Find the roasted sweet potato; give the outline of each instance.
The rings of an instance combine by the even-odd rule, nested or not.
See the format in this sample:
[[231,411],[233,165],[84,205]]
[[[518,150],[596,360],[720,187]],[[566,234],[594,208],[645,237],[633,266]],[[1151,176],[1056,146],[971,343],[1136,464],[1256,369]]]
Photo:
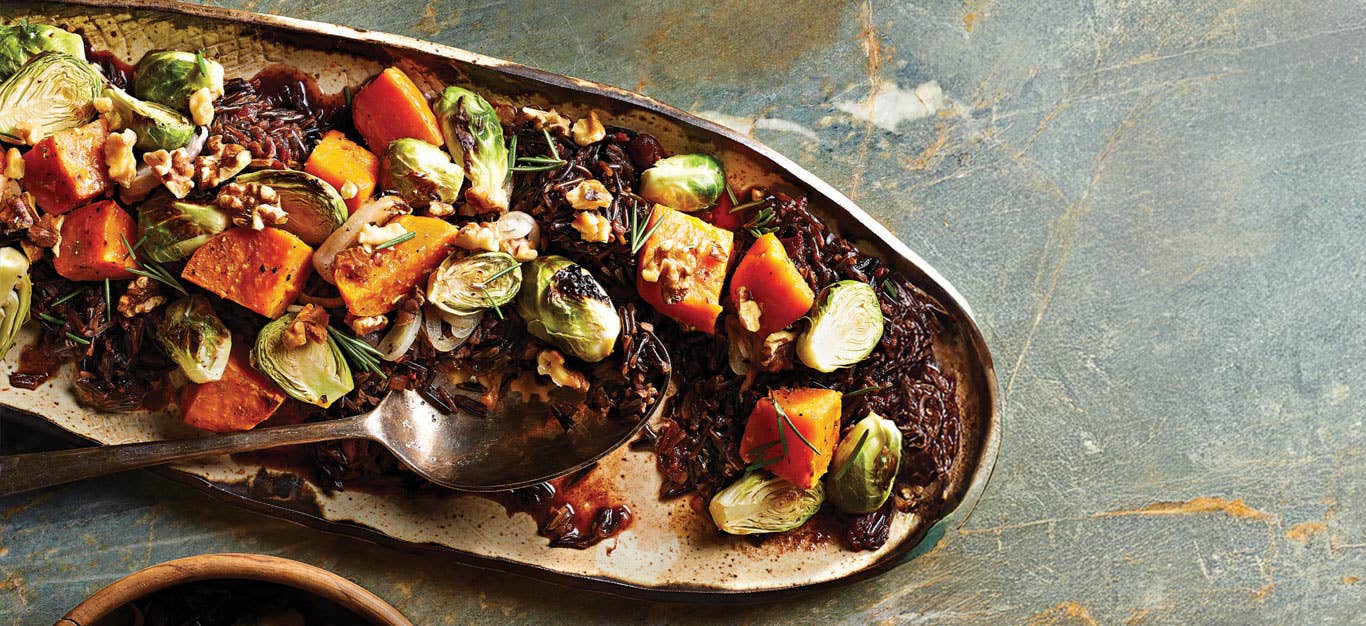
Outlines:
[[44,139],[24,154],[25,176],[23,183],[25,190],[32,194],[37,205],[45,211],[54,214],[62,214],[103,195],[111,188],[104,156],[104,145],[108,135],[108,125],[102,118],[79,127],[60,131]]
[[437,120],[426,99],[419,89],[404,72],[394,67],[386,69],[360,90],[352,100],[353,122],[372,153],[382,154],[393,140],[401,138],[415,138],[440,147],[444,142]]
[[379,161],[377,156],[346,137],[343,133],[333,130],[325,134],[308,158],[304,166],[305,171],[327,182],[339,191],[344,189],[348,182],[356,186],[357,194],[345,200],[350,212],[354,212],[373,195],[378,179]]
[[183,422],[193,427],[216,432],[248,430],[271,417],[286,399],[285,393],[277,384],[250,366],[247,342],[235,340],[228,364],[221,379],[217,381],[190,385],[183,390],[180,401],[180,409]]
[[312,249],[293,234],[274,228],[266,228],[259,231],[237,226],[219,234],[195,251],[182,272],[182,278],[271,319],[279,317],[300,293],[312,270]]
[[661,205],[656,205],[651,216],[652,233],[640,250],[637,284],[639,294],[660,312],[678,321],[687,327],[711,334],[715,331],[716,321],[722,310],[720,299],[733,246],[733,233],[705,222],[698,218]]
[[[842,396],[838,391],[816,388],[797,388],[788,390],[773,390],[769,397],[760,399],[749,416],[741,443],[741,457],[748,463],[760,462],[769,471],[804,489],[812,488],[827,471],[839,438]],[[792,426],[796,427],[802,437],[814,447],[814,451],[791,431]],[[788,417],[783,419],[774,408],[774,400]]]
[[799,319],[809,311],[814,301],[814,293],[788,256],[782,243],[774,234],[768,233],[757,239],[740,261],[731,277],[730,296],[746,329],[765,337],[784,328]]
[[112,200],[105,200],[73,210],[64,217],[61,228],[61,240],[53,263],[58,274],[70,280],[81,281],[111,279],[121,280],[134,277],[127,269],[137,267],[136,261],[129,253],[124,241],[133,242],[137,240],[135,220]]
[[400,301],[427,278],[428,274],[450,255],[449,245],[459,231],[456,227],[438,218],[404,215],[393,220],[415,235],[412,239],[384,249],[368,253],[360,246],[346,249],[337,255],[334,264],[334,274],[337,287],[350,312],[354,315],[362,317],[386,314],[394,310]]

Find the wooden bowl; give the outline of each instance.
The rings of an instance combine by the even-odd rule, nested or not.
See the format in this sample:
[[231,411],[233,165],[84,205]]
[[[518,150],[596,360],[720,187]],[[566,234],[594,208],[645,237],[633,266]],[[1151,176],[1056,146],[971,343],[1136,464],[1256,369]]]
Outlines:
[[375,624],[390,626],[413,626],[399,611],[374,594],[340,575],[293,560],[263,555],[227,553],[193,556],[161,563],[131,574],[99,590],[67,613],[55,626],[98,626],[103,620],[131,602],[166,588],[187,583],[210,580],[253,580],[277,584],[299,590],[330,601]]

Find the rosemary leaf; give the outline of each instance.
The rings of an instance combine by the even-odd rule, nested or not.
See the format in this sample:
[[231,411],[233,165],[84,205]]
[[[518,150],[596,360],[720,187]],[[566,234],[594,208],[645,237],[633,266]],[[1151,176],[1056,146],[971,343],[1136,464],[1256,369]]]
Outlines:
[[859,396],[874,392],[881,391],[883,388],[879,386],[869,386],[848,392],[843,394],[843,398],[850,398]]
[[51,306],[57,306],[65,303],[71,300],[81,294],[86,290],[83,289],[79,289],[52,302]]
[[378,245],[374,249],[376,252],[410,240],[416,237],[416,233],[412,231],[408,231]]
[[[786,422],[793,432],[803,444],[813,452],[819,454],[819,450],[814,445],[809,442],[795,425],[780,404],[774,399],[770,398],[777,414],[781,420]],[[781,433],[781,423],[779,429]]]
[[849,470],[854,464],[854,460],[858,457],[866,442],[871,431],[867,429],[865,429],[856,444],[854,449],[847,458],[845,463],[833,477],[833,481],[839,481]]

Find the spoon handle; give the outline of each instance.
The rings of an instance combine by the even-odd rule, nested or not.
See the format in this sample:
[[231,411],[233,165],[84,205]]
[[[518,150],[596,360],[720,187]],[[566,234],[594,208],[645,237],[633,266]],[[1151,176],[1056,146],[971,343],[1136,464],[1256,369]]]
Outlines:
[[366,427],[367,414],[344,419],[306,423],[199,438],[89,447],[14,455],[0,457],[0,497],[35,489],[133,469],[204,457],[242,452],[287,445],[348,438],[367,438],[371,436]]

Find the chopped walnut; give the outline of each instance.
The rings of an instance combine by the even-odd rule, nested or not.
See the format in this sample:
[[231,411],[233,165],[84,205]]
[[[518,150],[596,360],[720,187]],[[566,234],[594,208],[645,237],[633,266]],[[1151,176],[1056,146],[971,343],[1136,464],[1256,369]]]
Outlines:
[[606,132],[605,128],[598,118],[596,111],[590,111],[587,117],[579,119],[573,124],[572,131],[573,140],[580,146],[587,146],[593,143],[600,141],[606,136]]
[[346,200],[354,199],[359,193],[359,188],[354,182],[347,180],[338,191],[341,197]]
[[137,137],[135,132],[129,128],[119,132],[109,134],[104,145],[104,155],[110,179],[125,189],[131,186],[137,174],[137,163],[133,150]]
[[221,189],[216,199],[216,205],[231,214],[234,225],[249,227],[254,230],[262,230],[267,226],[274,226],[286,223],[288,216],[278,205],[279,197],[277,192],[267,185],[259,183],[230,183]]
[[216,187],[240,173],[252,162],[251,154],[244,146],[224,142],[221,135],[216,135],[206,140],[204,152],[195,161],[195,176],[200,189],[208,189]]
[[146,276],[139,276],[130,283],[126,291],[119,299],[117,307],[118,312],[126,318],[131,318],[151,311],[165,302],[166,298],[160,294],[159,285]]
[[611,221],[596,211],[583,211],[578,213],[572,223],[572,227],[578,231],[584,241],[603,243],[610,241],[612,233]]
[[595,179],[587,179],[564,193],[566,199],[574,209],[583,211],[610,207],[613,197],[602,183]]
[[183,148],[179,148],[174,151],[158,150],[143,154],[143,160],[158,176],[166,188],[177,198],[184,198],[194,187],[193,177],[196,171],[187,151]]
[[500,243],[492,224],[484,222],[470,222],[460,227],[453,242],[455,246],[469,250],[498,251],[500,247]]
[[25,163],[19,150],[12,147],[7,150],[5,160],[5,165],[3,173],[4,178],[12,180],[19,180],[24,178],[25,172]]
[[529,107],[524,107],[520,110],[517,120],[521,122],[531,122],[534,128],[558,132],[562,135],[568,135],[570,131],[570,121],[564,116],[553,110],[545,111]]
[[669,239],[665,239],[655,246],[652,253],[642,264],[640,270],[640,277],[646,282],[654,283],[659,281],[661,273],[663,269],[663,265],[675,248],[675,243]]
[[310,342],[321,343],[326,341],[329,316],[325,309],[312,304],[306,304],[296,315],[294,319],[285,330],[281,339],[282,343],[288,348],[299,348]]
[[788,331],[780,331],[767,336],[760,347],[755,364],[760,369],[771,372],[781,371],[792,368],[794,363],[796,334]]
[[395,325],[403,325],[412,322],[414,318],[421,310],[426,301],[424,287],[419,286],[414,288],[411,292],[398,303],[394,320]]
[[534,260],[538,257],[538,252],[534,245],[527,238],[520,238],[518,239],[502,240],[500,243],[500,250],[509,254],[515,258],[518,262],[528,262]]
[[690,268],[676,259],[667,258],[661,263],[660,270],[659,283],[664,302],[670,304],[676,304],[683,301],[690,289],[692,281]]
[[369,223],[363,225],[357,237],[357,242],[368,250],[374,247],[404,235],[409,231],[401,224],[397,222],[392,222],[382,227]]
[[761,326],[760,319],[762,315],[762,310],[758,302],[753,299],[749,288],[742,286],[735,290],[737,298],[736,302],[738,317],[744,329],[750,332],[757,332]]
[[426,214],[432,217],[444,218],[455,214],[456,210],[454,206],[448,203],[437,201],[431,201],[426,208]]
[[28,239],[41,248],[50,248],[55,250],[60,245],[61,235],[61,229],[65,216],[42,213],[37,220],[27,231]]
[[213,104],[214,96],[208,87],[203,87],[192,93],[189,99],[189,112],[194,123],[198,126],[210,126],[214,117],[214,109]]
[[575,389],[581,392],[586,392],[589,388],[589,382],[583,375],[565,366],[565,357],[559,351],[547,349],[538,353],[537,360],[537,374],[548,375],[557,386]]
[[30,145],[35,145],[41,141],[44,137],[38,125],[30,121],[22,121],[14,127],[14,131],[21,141],[23,143]]
[[361,336],[378,332],[384,329],[388,326],[389,322],[388,318],[382,315],[359,317],[352,315],[348,313],[345,318],[345,322],[353,331],[357,336]]
[[12,180],[2,182],[0,189],[0,233],[8,234],[29,228],[35,224],[38,218],[38,213],[30,196],[22,191],[18,183]]

